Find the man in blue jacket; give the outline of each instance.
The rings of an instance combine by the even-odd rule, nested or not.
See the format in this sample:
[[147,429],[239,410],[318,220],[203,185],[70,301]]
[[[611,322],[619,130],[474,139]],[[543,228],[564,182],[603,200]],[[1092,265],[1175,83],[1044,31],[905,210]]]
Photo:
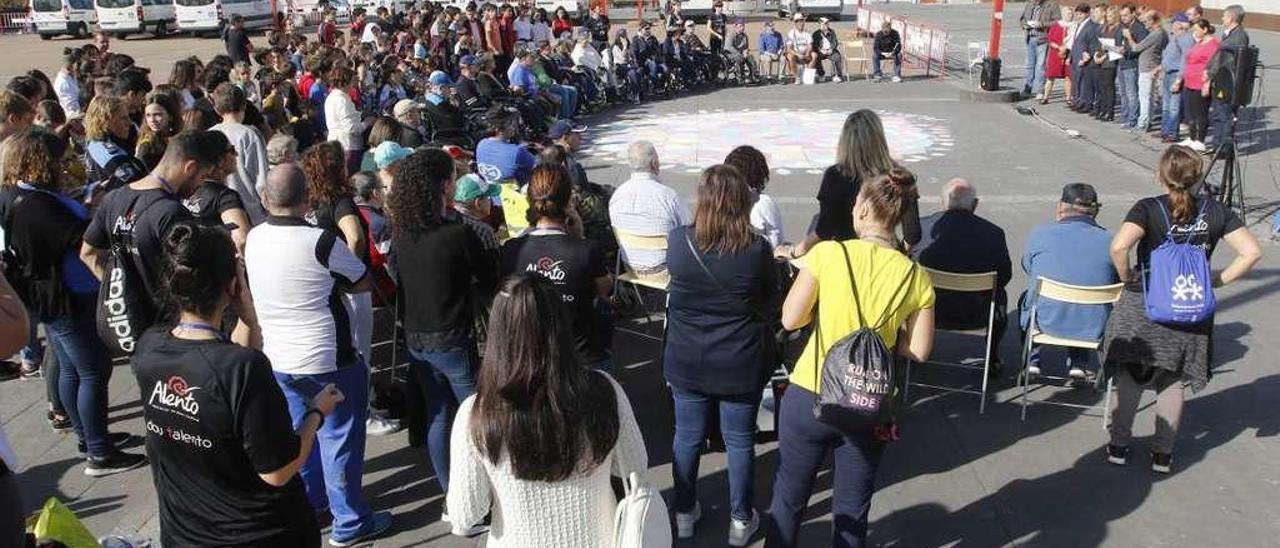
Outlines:
[[[1082,182],[1065,185],[1056,212],[1056,221],[1035,228],[1029,238],[1022,265],[1030,284],[1020,303],[1021,325],[1025,333],[1029,324],[1031,306],[1036,303],[1036,280],[1041,277],[1072,285],[1093,286],[1113,284],[1118,280],[1109,252],[1112,235],[1094,221],[1100,206],[1095,188]],[[1084,305],[1066,304],[1045,299],[1037,303],[1037,328],[1047,334],[1074,339],[1101,340],[1110,310],[1110,305]],[[1068,352],[1069,376],[1075,379],[1085,379],[1085,368],[1093,359],[1094,353],[1084,349],[1070,348]],[[1032,376],[1040,373],[1038,348],[1033,348],[1028,370]]]
[[775,74],[771,67],[775,62],[779,67],[779,72],[781,72],[784,59],[782,56],[783,42],[783,36],[775,29],[772,21],[766,21],[759,39],[759,50],[761,55],[763,67],[770,79],[775,79]]

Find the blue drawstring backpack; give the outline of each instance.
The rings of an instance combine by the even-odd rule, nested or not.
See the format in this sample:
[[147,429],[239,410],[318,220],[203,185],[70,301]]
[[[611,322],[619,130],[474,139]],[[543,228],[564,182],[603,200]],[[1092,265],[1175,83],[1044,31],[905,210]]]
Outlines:
[[[1143,286],[1146,317],[1154,323],[1177,325],[1189,325],[1198,324],[1212,318],[1216,308],[1216,302],[1212,287],[1212,276],[1206,250],[1191,243],[1192,234],[1180,243],[1173,234],[1173,225],[1163,203],[1157,202],[1169,226],[1165,241],[1151,252]],[[1208,198],[1204,198],[1195,222],[1199,222],[1205,215]]]

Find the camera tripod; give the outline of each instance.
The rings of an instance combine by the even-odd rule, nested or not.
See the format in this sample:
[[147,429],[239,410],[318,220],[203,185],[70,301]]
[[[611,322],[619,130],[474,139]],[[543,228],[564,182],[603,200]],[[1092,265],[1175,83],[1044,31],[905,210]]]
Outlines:
[[[1219,145],[1205,170],[1201,184],[1203,193],[1219,201],[1238,214],[1242,221],[1247,223],[1243,175],[1236,145],[1236,128],[1238,120],[1238,107],[1232,110],[1226,139]],[[1216,185],[1209,181],[1210,173],[1221,162],[1222,176]]]

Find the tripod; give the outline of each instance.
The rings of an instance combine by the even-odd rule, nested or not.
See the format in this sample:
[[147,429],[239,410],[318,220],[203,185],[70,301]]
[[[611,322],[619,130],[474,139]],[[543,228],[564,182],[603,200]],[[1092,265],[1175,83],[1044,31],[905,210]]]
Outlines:
[[[1201,184],[1203,193],[1219,201],[1238,214],[1242,221],[1246,222],[1246,209],[1244,195],[1244,181],[1236,146],[1236,127],[1238,120],[1238,107],[1232,107],[1231,116],[1226,138],[1218,147],[1205,170]],[[1214,168],[1221,161],[1222,177],[1217,185],[1212,184],[1208,179]]]

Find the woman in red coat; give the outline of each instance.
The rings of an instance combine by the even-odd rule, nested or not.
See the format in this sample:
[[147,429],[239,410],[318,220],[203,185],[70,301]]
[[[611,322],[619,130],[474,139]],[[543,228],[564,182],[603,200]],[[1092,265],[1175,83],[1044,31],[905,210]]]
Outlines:
[[1062,10],[1063,14],[1062,18],[1050,27],[1047,38],[1049,50],[1045,66],[1045,81],[1046,85],[1041,104],[1047,104],[1057,80],[1065,79],[1064,88],[1065,86],[1066,97],[1070,97],[1070,68],[1069,55],[1070,43],[1065,40],[1071,30],[1073,13],[1069,7],[1063,6]]
[[564,7],[555,9],[555,17],[552,23],[552,34],[553,38],[557,39],[565,37],[566,32],[572,38],[573,23]]

